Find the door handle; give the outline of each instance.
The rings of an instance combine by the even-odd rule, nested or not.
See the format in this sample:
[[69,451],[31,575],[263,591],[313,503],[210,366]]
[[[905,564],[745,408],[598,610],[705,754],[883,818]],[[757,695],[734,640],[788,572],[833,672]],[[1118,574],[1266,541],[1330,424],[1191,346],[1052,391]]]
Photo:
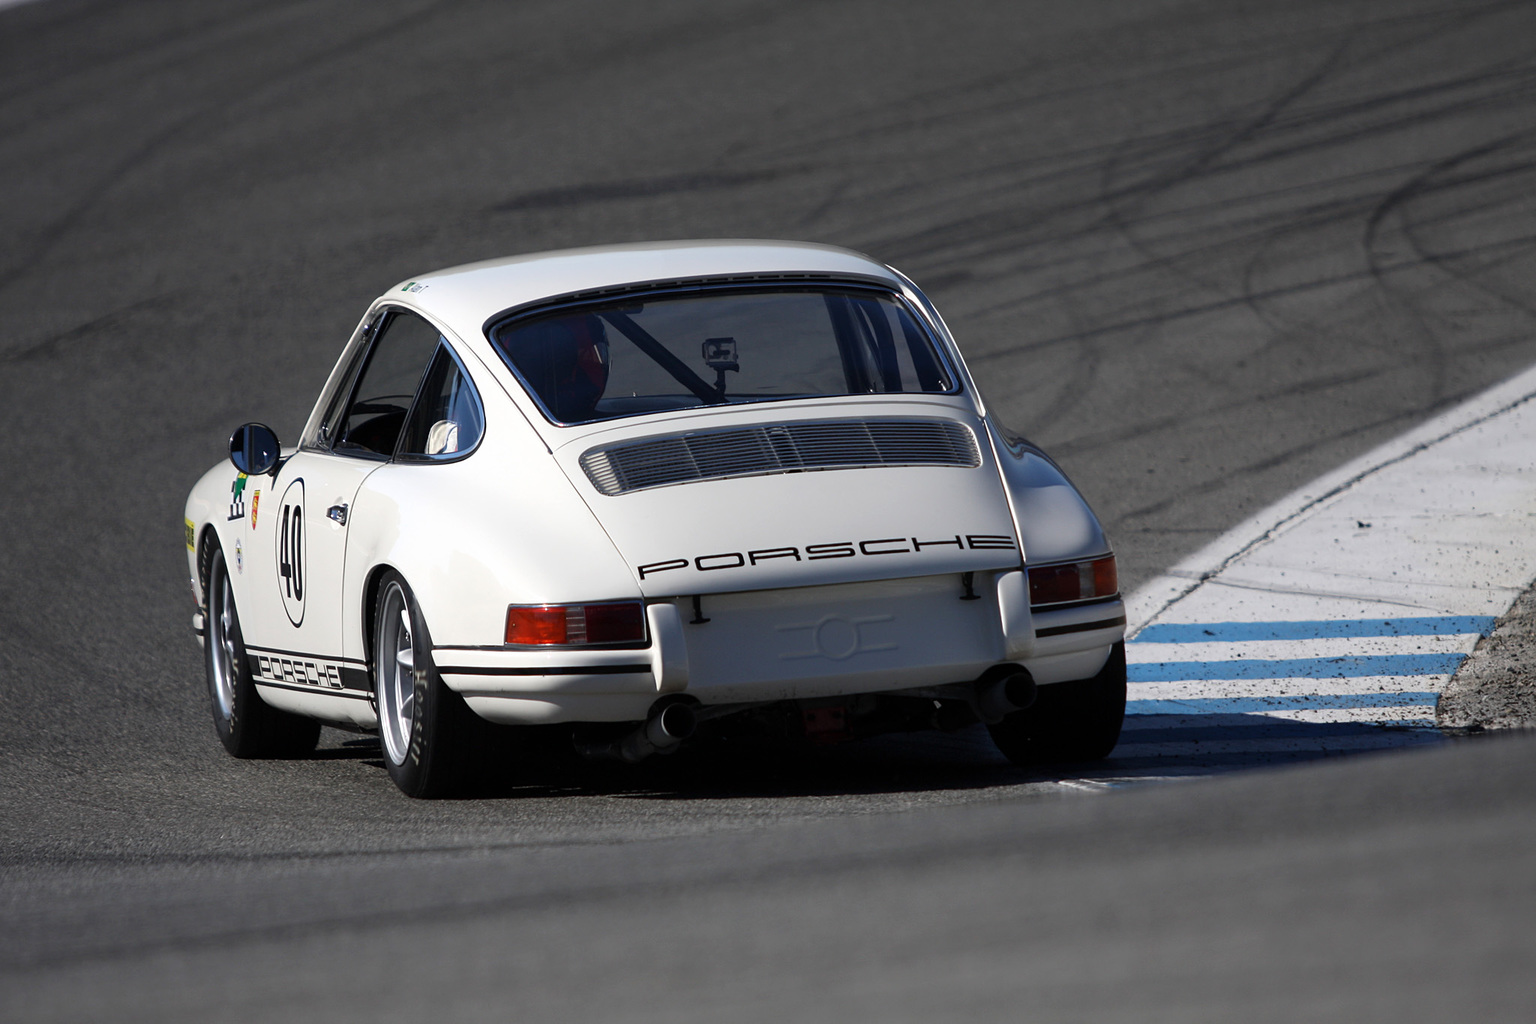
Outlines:
[[328,518],[342,526],[346,526],[348,515],[348,505],[344,503],[339,503],[329,507],[326,514]]

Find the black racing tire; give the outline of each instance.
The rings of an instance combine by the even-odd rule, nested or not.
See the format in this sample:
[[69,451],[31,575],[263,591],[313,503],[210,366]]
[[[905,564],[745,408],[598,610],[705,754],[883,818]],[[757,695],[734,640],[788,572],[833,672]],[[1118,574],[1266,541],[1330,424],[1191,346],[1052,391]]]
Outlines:
[[386,769],[398,788],[409,797],[439,798],[459,795],[471,784],[486,726],[460,696],[445,685],[433,662],[431,637],[418,605],[406,581],[397,573],[389,570],[380,581],[375,609],[372,677],[380,727],[381,746]]
[[204,647],[209,698],[216,730],[225,749],[233,756],[244,759],[302,758],[314,750],[322,727],[319,721],[279,710],[265,703],[259,695],[251,672],[223,551],[215,548],[208,578]]
[[1125,712],[1127,675],[1124,643],[1116,643],[1103,668],[1091,679],[1040,686],[1032,706],[1009,714],[988,729],[998,749],[1015,764],[1028,765],[1099,760],[1108,756],[1118,742]]

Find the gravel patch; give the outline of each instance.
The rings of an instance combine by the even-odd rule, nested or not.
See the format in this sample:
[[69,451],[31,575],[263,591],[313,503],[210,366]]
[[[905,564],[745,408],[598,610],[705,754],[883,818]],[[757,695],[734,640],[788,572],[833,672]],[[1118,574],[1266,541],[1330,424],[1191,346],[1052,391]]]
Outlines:
[[1527,590],[1495,627],[1490,635],[1482,639],[1442,692],[1437,703],[1436,725],[1443,729],[1475,731],[1499,729],[1536,729],[1536,585]]

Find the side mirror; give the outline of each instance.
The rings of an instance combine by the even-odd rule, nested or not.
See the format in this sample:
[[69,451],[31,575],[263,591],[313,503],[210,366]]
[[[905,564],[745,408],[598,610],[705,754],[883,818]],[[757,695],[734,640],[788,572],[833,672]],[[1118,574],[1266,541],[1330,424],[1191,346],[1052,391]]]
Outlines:
[[276,466],[280,456],[280,443],[274,431],[268,426],[258,423],[247,423],[235,429],[230,438],[230,460],[238,470],[252,477],[270,473]]

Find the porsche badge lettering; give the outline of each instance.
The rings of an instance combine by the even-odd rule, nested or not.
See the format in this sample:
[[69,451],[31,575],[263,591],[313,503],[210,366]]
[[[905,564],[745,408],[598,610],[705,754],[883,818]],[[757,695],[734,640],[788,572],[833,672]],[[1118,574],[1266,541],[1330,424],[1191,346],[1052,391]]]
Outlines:
[[277,553],[278,586],[288,618],[296,628],[302,624],[305,608],[305,572],[307,552],[304,518],[304,483],[301,477],[293,481],[284,492],[279,513]]
[[802,547],[778,546],[739,552],[720,552],[689,558],[679,557],[636,566],[640,579],[667,571],[692,567],[699,572],[754,567],[765,561],[784,559],[812,561],[839,558],[905,554],[919,555],[940,548],[954,548],[960,550],[1017,550],[1014,538],[1008,535],[955,535],[940,539],[900,538],[879,538],[860,541],[817,543]]

